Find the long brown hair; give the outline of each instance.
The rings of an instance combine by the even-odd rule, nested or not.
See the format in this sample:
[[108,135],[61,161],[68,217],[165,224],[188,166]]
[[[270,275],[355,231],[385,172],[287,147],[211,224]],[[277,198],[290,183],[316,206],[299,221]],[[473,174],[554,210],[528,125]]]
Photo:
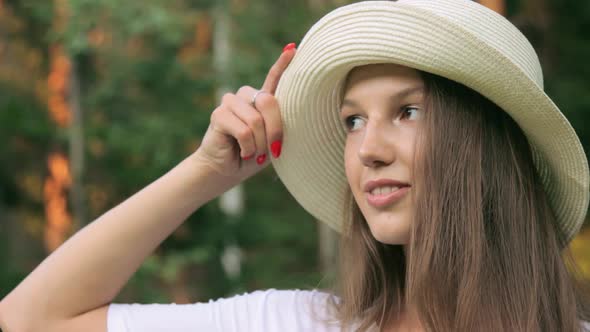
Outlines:
[[358,330],[365,331],[374,323],[381,326],[394,319],[406,308],[414,307],[425,331],[579,331],[581,320],[588,320],[588,289],[584,284],[561,235],[534,165],[530,147],[522,130],[507,113],[480,94],[456,82],[430,73],[420,72],[426,88],[423,123],[416,143],[412,193],[414,215],[409,242],[404,253],[402,245],[388,245],[375,240],[350,193],[352,221],[340,242],[340,274],[335,292],[341,300],[334,303],[337,318],[345,327],[360,324]]

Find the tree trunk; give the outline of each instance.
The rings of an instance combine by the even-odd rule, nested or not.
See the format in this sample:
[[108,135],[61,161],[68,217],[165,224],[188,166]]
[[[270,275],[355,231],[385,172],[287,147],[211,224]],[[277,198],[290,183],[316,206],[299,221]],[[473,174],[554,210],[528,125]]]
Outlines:
[[80,104],[80,80],[76,58],[71,57],[71,66],[68,103],[70,111],[72,115],[72,121],[69,130],[69,152],[72,175],[72,184],[70,190],[70,201],[72,209],[74,223],[74,228],[78,229],[83,227],[88,223],[85,205],[85,197],[83,185],[84,161],[84,146],[83,119],[82,110]]
[[[230,92],[235,92],[232,86],[233,76],[231,62],[231,29],[230,4],[227,0],[216,2],[216,6],[214,9],[213,56],[215,70],[222,83],[217,89],[216,94],[216,100],[220,100],[225,93]],[[226,214],[228,222],[236,222],[243,213],[244,199],[242,184],[239,184],[228,191],[221,196],[219,200],[221,210]],[[222,256],[222,265],[226,274],[230,279],[235,280],[240,277],[241,263],[241,253],[240,249],[237,245],[233,234],[228,234],[228,238]]]
[[549,34],[553,19],[549,1],[545,0],[521,0],[518,14],[511,18],[512,23],[516,25],[530,41],[539,56],[545,77],[551,76],[551,72],[558,60],[558,48],[554,46]]
[[479,3],[491,9],[504,16],[506,16],[506,7],[505,0],[480,0]]

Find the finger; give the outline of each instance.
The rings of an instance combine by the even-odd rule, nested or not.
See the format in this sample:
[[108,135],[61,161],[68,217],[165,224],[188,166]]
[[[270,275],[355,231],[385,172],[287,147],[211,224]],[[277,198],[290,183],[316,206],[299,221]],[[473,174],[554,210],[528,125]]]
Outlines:
[[263,85],[261,89],[274,95],[280,79],[283,73],[295,55],[296,51],[295,49],[291,49],[283,52],[278,59],[270,69],[265,80]]
[[261,113],[242,98],[232,94],[228,94],[225,98],[224,102],[235,115],[250,128],[253,134],[256,147],[256,154],[261,160],[266,158],[266,150],[267,146],[265,128],[264,119]]
[[254,137],[250,127],[241,120],[232,112],[226,107],[220,106],[211,114],[211,124],[214,129],[225,135],[228,135],[234,138],[237,142],[240,148],[240,157],[243,159],[248,159],[256,153],[256,149]]
[[[260,93],[256,99],[256,108],[263,119],[267,147],[264,147],[269,150],[274,158],[278,158],[280,156],[282,145],[283,127],[278,102],[275,97],[267,93]],[[251,101],[252,96],[258,91],[253,88],[245,86],[238,91],[237,96],[244,101]]]

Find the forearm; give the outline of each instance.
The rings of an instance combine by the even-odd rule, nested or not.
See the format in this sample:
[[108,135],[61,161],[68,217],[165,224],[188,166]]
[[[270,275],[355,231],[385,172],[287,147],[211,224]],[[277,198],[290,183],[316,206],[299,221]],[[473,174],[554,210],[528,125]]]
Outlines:
[[29,318],[50,319],[59,319],[71,317],[111,302],[149,254],[183,222],[194,211],[229,188],[229,181],[225,184],[205,167],[199,165],[189,157],[163,176],[142,190],[79,231],[48,257],[3,300],[7,306],[18,310],[19,314]]

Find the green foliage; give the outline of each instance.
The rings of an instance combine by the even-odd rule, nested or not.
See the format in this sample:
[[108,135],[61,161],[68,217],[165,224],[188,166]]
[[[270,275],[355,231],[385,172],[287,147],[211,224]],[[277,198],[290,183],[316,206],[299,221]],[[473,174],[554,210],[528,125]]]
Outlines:
[[[157,1],[134,3],[78,0],[72,2],[72,18],[62,37],[71,55],[86,62],[83,79],[83,109],[87,112],[86,133],[88,141],[102,141],[109,151],[103,156],[88,155],[88,164],[93,166],[87,171],[86,182],[98,184],[105,181],[116,187],[115,195],[109,198],[112,205],[130,195],[164,173],[189,153],[185,146],[205,131],[211,111],[216,107],[215,90],[220,84],[230,84],[235,89],[242,85],[260,86],[267,71],[286,43],[301,40],[304,30],[314,21],[304,3],[291,2],[289,11],[280,16],[276,14],[283,9],[273,2],[253,2],[250,6],[233,10],[231,77],[223,81],[213,72],[211,55],[206,54],[188,63],[180,62],[177,55],[190,37],[200,13],[212,9],[179,1],[162,3]],[[246,183],[246,212],[237,220],[231,220],[221,213],[215,201],[198,211],[182,227],[184,236],[174,235],[165,241],[156,254],[146,261],[127,286],[134,299],[145,302],[170,301],[163,292],[136,293],[133,289],[144,289],[155,280],[165,284],[171,284],[183,270],[201,266],[199,279],[204,285],[196,285],[194,292],[203,300],[243,291],[270,287],[285,288],[313,286],[322,278],[317,271],[315,221],[301,209],[277,179],[271,168]],[[226,277],[220,262],[224,246],[233,241],[242,248],[244,259],[241,276],[236,280]],[[92,48],[84,35],[98,26],[108,27],[112,36],[112,48]],[[126,50],[132,40],[141,43],[141,54],[131,57]],[[290,29],[282,24],[283,20],[294,23]],[[100,67],[90,64],[102,62]]]
[[550,0],[554,22],[546,37],[550,42],[549,46],[554,53],[555,59],[550,70],[546,72],[546,90],[567,117],[580,137],[587,156],[590,155],[590,112],[590,66],[586,63],[590,56],[590,39],[588,35],[590,28],[590,2],[586,1],[562,0]]
[[86,52],[90,48],[86,33],[97,27],[110,26],[117,32],[115,36],[119,43],[138,36],[148,36],[163,44],[176,45],[185,40],[185,32],[190,16],[186,14],[186,4],[182,1],[157,1],[125,2],[114,0],[91,1],[87,0],[70,0],[69,5],[70,14],[67,28],[65,33],[56,35],[56,39],[61,37],[73,55]]

